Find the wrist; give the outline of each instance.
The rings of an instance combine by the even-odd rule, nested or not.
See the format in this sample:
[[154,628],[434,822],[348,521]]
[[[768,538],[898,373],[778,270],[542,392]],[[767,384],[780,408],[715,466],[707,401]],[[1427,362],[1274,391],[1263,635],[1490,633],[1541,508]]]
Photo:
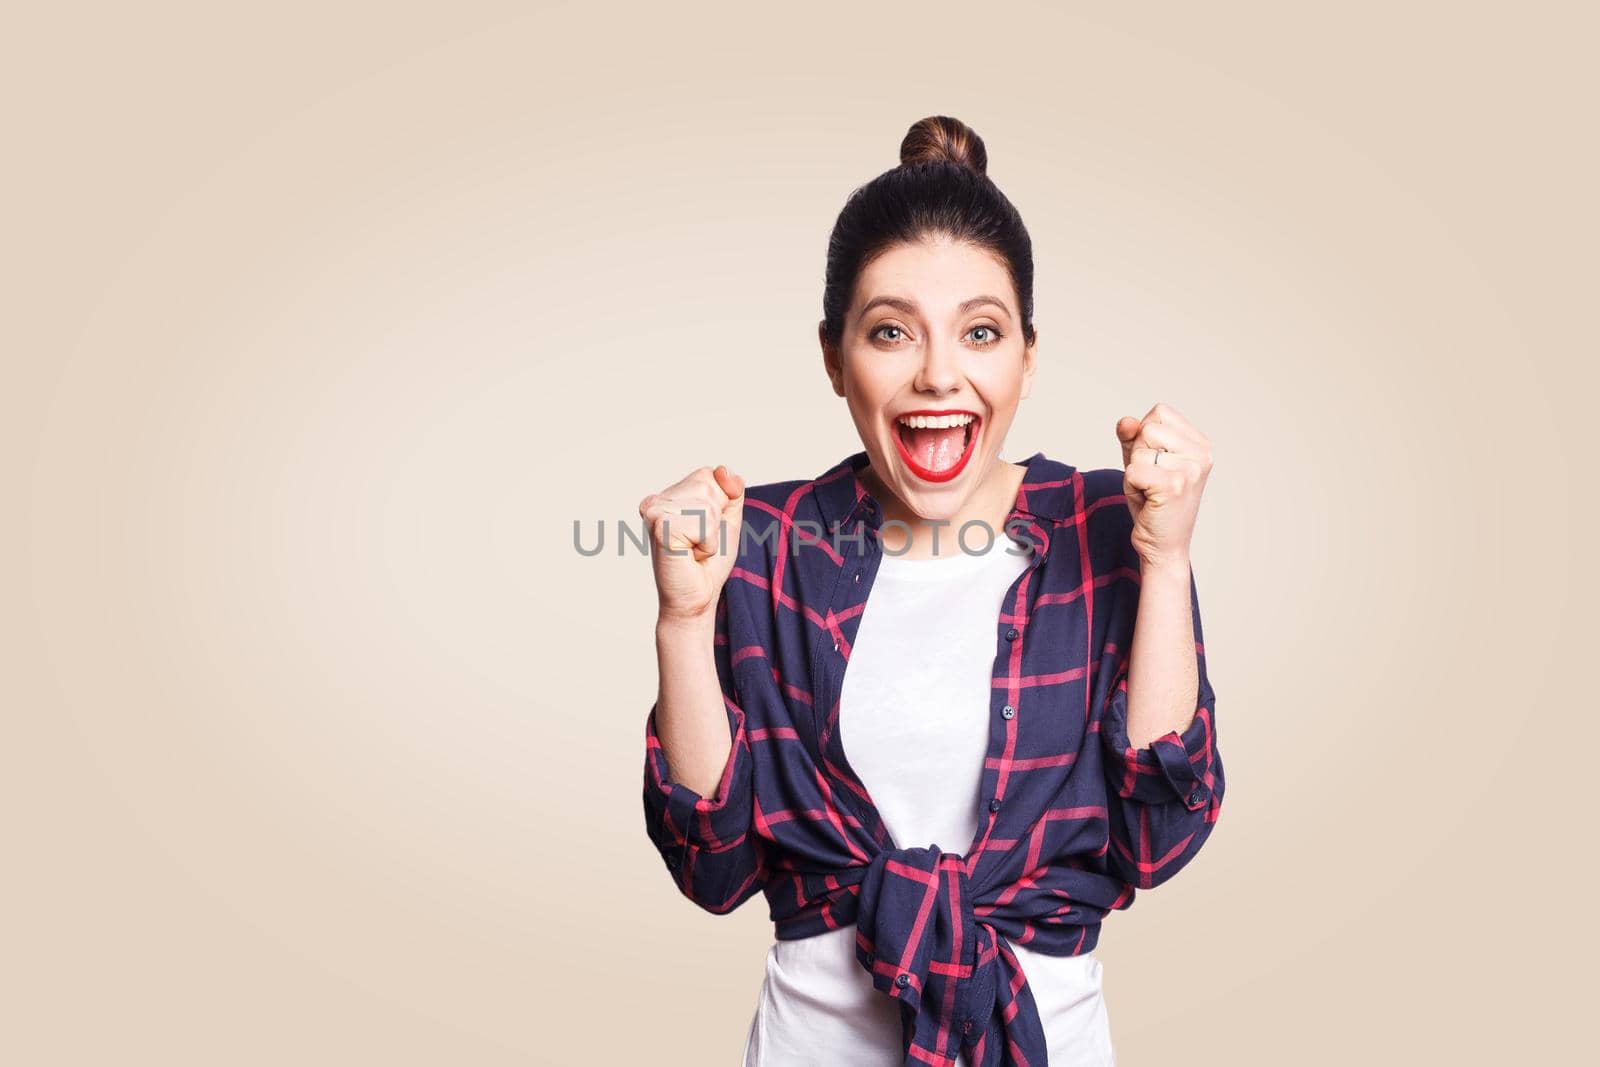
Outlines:
[[658,641],[696,640],[715,636],[715,603],[712,607],[702,612],[688,615],[664,614],[658,615],[656,626],[656,634]]
[[1166,555],[1154,557],[1140,556],[1140,568],[1141,580],[1153,579],[1158,580],[1168,579],[1175,580],[1181,579],[1186,585],[1191,575],[1191,559],[1186,555]]

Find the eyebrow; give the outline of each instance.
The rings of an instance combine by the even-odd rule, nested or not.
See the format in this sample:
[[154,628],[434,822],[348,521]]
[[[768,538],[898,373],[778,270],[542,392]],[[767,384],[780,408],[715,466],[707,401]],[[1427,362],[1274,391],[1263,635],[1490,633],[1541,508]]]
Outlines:
[[[909,299],[892,296],[879,296],[868,302],[860,312],[863,317],[877,305],[887,305],[895,308],[908,316],[915,316],[920,313],[917,304]],[[963,315],[975,308],[987,304],[997,305],[1009,317],[1009,309],[1004,302],[993,296],[983,294],[964,301],[956,309],[958,315]]]

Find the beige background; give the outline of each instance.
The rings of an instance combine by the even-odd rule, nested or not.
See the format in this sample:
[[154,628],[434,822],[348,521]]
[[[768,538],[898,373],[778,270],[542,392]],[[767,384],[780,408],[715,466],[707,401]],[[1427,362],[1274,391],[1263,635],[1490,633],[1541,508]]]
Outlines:
[[1118,464],[1114,421],[1165,399],[1209,434],[1217,457],[1194,547],[1229,790],[1218,832],[1184,876],[1109,918],[1101,943],[1114,1036],[1125,1065],[1564,1061],[1590,1034],[1593,834],[1594,254],[1593,22],[1560,5],[1226,3],[1145,7],[917,3],[794,8],[473,4],[90,5],[12,12],[5,38],[5,372],[0,447],[7,842],[4,1060],[19,1064],[737,1064],[772,932],[761,898],[718,918],[680,898],[643,831],[643,719],[655,691],[649,561],[576,555],[571,524],[635,520],[638,499],[699,465],[728,462],[751,482],[812,476],[860,445],[815,351],[825,237],[848,191],[890,166],[909,123],[942,112],[972,123],[1035,238],[1041,369],[1005,454],[1042,450],[1084,468]]

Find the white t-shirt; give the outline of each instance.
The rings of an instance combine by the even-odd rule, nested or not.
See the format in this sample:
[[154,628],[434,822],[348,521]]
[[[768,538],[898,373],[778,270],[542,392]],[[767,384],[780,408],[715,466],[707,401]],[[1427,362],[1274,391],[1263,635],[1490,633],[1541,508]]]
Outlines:
[[[1003,534],[983,553],[909,559],[883,555],[859,627],[842,688],[839,730],[844,750],[898,845],[966,854],[979,830],[978,802],[988,741],[991,680],[996,653],[996,626],[1007,591],[1026,567],[1029,556]],[[758,1006],[747,1036],[743,1067],[902,1067],[900,1003],[876,990],[855,957],[855,927],[849,926],[804,939],[776,941],[769,952]],[[1101,984],[1101,962],[1091,953],[1057,958],[1013,943],[1041,1015],[1051,1064],[1097,1067],[1115,1064]],[[940,530],[940,552],[954,547],[953,532]],[[982,532],[969,534],[967,544],[981,548]],[[970,1062],[963,1046],[960,1064]]]

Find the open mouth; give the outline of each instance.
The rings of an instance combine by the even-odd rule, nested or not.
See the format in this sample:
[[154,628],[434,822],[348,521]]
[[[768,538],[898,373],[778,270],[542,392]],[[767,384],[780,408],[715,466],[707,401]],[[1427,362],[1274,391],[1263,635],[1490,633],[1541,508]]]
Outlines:
[[967,463],[974,449],[982,418],[971,411],[949,411],[945,412],[921,412],[899,416],[895,422],[895,440],[902,459],[916,476],[929,482],[946,482],[957,476]]

